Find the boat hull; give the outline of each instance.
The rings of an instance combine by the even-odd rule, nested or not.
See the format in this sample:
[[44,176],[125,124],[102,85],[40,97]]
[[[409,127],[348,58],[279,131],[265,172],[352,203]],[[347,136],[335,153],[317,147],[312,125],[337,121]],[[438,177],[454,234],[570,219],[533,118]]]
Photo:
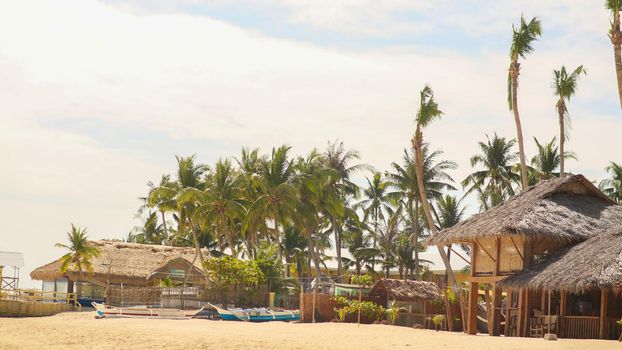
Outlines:
[[285,311],[277,311],[267,310],[263,313],[238,309],[230,310],[226,310],[210,304],[210,306],[216,309],[222,320],[231,321],[267,322],[274,321],[298,321],[300,318],[300,314],[299,310]]
[[93,302],[92,305],[97,310],[97,314],[101,317],[116,317],[139,318],[158,318],[181,319],[188,319],[193,317],[204,309],[204,308],[192,310],[169,309],[163,308],[149,308],[145,306],[131,307],[118,307],[110,306]]

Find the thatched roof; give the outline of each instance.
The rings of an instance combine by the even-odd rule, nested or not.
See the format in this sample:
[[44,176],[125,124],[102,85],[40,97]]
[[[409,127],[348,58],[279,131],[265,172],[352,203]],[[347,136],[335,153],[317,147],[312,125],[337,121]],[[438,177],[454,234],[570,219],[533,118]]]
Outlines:
[[597,189],[591,182],[581,175],[572,175],[567,177],[548,180],[531,187],[503,203],[484,212],[474,215],[468,219],[448,229],[443,230],[430,240],[428,244],[445,244],[461,242],[469,242],[480,238],[504,235],[519,235],[527,239],[542,239],[572,243],[582,241],[594,234],[622,225],[622,208]]
[[437,300],[441,298],[441,292],[437,284],[433,282],[409,280],[403,280],[383,278],[376,282],[372,287],[369,293],[370,296],[381,296],[386,295],[388,299],[399,301]]
[[[101,253],[91,261],[94,272],[90,277],[85,272],[81,275],[75,270],[71,269],[64,274],[60,272],[60,259],[39,267],[31,272],[30,277],[35,280],[51,280],[66,277],[73,281],[84,280],[93,280],[105,283],[110,276],[110,284],[146,285],[153,272],[165,266],[170,262],[180,258],[185,259],[185,263],[189,266],[194,258],[195,252],[194,248],[188,248],[141,244],[101,240],[88,242],[93,246],[97,247]],[[195,263],[195,268],[200,269],[198,258]]]
[[534,265],[529,268],[515,274],[498,283],[499,287],[503,288],[518,289],[518,288],[564,290],[572,292],[579,292],[593,289],[616,288],[622,287],[622,228],[612,233],[605,233],[597,235],[583,242],[555,254],[544,261]]

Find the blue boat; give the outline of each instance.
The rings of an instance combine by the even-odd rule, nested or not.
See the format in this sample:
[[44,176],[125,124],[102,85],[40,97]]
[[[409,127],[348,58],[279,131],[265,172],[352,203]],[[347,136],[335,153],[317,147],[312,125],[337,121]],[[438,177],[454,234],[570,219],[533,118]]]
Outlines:
[[252,308],[248,309],[234,308],[230,308],[226,310],[210,304],[208,304],[217,311],[222,320],[233,321],[265,322],[274,321],[298,321],[300,318],[300,310],[295,310],[271,309],[265,308]]

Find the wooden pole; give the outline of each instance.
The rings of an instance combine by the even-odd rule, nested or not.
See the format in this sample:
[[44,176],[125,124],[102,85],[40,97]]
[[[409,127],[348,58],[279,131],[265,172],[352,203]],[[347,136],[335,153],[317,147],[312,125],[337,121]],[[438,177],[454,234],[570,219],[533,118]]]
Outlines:
[[548,325],[547,328],[548,332],[546,333],[551,333],[551,289],[549,289],[548,292],[548,316],[547,321]]
[[566,316],[567,306],[567,292],[565,291],[561,291],[560,294],[560,308],[559,315],[563,317],[564,316]]
[[477,335],[477,321],[478,299],[478,283],[474,282],[470,282],[469,289],[469,297],[468,314],[467,333],[471,335]]
[[524,289],[519,289],[518,294],[518,312],[517,316],[516,335],[520,337],[523,336],[523,332],[524,312],[524,293],[525,295]]
[[313,290],[312,305],[312,323],[315,323],[316,321],[315,317],[316,305],[317,286],[317,281],[315,286]]
[[362,299],[362,288],[360,284],[359,286],[359,301],[358,316],[357,327],[361,326],[360,325],[361,317]]
[[601,339],[605,339],[606,335],[606,324],[607,302],[607,298],[608,296],[607,289],[602,289],[601,292],[601,303],[600,307],[599,326],[599,338]]

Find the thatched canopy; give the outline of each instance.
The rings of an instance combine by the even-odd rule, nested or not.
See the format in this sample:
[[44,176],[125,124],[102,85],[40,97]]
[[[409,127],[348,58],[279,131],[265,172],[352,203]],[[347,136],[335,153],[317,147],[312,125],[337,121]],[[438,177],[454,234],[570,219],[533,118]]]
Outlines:
[[[33,280],[51,280],[66,277],[73,281],[93,281],[105,284],[109,277],[111,284],[124,284],[140,286],[152,283],[154,272],[161,271],[165,267],[170,265],[176,268],[189,267],[194,259],[195,253],[194,248],[172,247],[100,240],[88,242],[100,250],[99,257],[94,258],[91,262],[93,266],[93,275],[89,276],[86,272],[81,273],[71,268],[64,274],[60,272],[61,263],[59,259],[35,269],[30,275]],[[200,271],[200,264],[196,258],[195,267],[188,273],[195,274]]]
[[569,243],[583,241],[593,234],[622,225],[622,206],[617,205],[582,175],[574,175],[540,182],[508,200],[504,203],[478,214],[450,228],[441,231],[427,243],[434,244],[467,243],[479,238],[506,235],[519,235],[528,240],[541,239]]
[[523,288],[530,289],[540,289],[563,290],[573,292],[580,292],[592,289],[618,288],[622,287],[622,228],[612,233],[605,233],[597,235],[583,242],[557,253],[545,260],[511,276],[498,283],[498,287],[513,289]]
[[437,284],[433,282],[409,280],[403,280],[383,278],[376,282],[372,287],[369,293],[370,296],[386,296],[389,300],[404,301],[438,300],[441,299],[441,292]]

